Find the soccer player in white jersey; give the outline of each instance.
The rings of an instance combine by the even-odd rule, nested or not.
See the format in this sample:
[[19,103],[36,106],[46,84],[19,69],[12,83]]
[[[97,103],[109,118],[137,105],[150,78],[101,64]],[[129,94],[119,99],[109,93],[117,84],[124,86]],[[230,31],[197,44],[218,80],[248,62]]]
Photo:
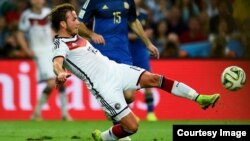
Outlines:
[[[32,120],[42,120],[41,111],[42,107],[46,102],[51,92],[55,86],[55,75],[53,71],[53,65],[51,60],[52,56],[51,52],[53,44],[53,37],[52,33],[51,23],[47,17],[47,16],[51,11],[51,9],[44,7],[45,0],[30,0],[31,7],[23,12],[20,20],[19,25],[18,40],[22,48],[27,54],[31,58],[35,59],[39,74],[38,77],[39,82],[46,82],[46,87],[43,91],[39,100],[35,108],[35,110],[32,116]],[[72,120],[68,113],[66,105],[67,101],[67,96],[65,92],[64,87],[58,90],[60,94],[59,96],[61,104],[61,111],[63,120]]]
[[78,35],[78,28],[80,23],[78,20],[74,7],[69,4],[64,4],[56,7],[52,10],[51,14],[52,25],[57,32],[54,42],[53,55],[54,53],[53,63],[54,71],[57,76],[56,82],[58,87],[63,86],[70,74],[67,70],[71,71],[74,74],[86,83],[88,88],[95,97],[100,103],[105,111],[111,118],[120,122],[120,124],[115,125],[104,131],[95,130],[92,134],[95,141],[113,141],[134,134],[138,129],[138,123],[134,115],[126,103],[123,93],[123,90],[156,87],[174,95],[188,99],[197,102],[203,110],[214,106],[220,97],[220,94],[204,95],[199,94],[193,89],[185,84],[158,74],[154,74],[137,67],[124,64],[119,64],[106,58],[86,40]]

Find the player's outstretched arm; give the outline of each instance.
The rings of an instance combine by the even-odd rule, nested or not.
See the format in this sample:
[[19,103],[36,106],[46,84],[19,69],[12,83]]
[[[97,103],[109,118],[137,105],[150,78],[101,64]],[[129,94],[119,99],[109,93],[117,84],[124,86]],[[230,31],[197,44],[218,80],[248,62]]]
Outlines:
[[64,58],[60,56],[55,58],[54,57],[53,64],[53,68],[56,75],[57,75],[56,80],[56,87],[59,88],[63,86],[67,79],[67,78],[71,76],[71,74],[65,71],[64,67],[63,69],[63,64]]

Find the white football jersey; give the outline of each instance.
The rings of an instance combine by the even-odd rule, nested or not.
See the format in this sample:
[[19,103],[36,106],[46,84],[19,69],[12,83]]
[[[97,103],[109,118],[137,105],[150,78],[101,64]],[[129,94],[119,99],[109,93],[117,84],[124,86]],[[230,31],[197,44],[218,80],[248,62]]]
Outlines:
[[70,38],[65,38],[55,37],[54,42],[53,54],[54,58],[58,56],[63,56],[64,58],[64,64],[66,68],[76,75],[76,76],[85,81],[89,89],[92,89],[94,83],[96,88],[97,87],[101,87],[105,85],[105,80],[109,80],[113,78],[112,75],[115,75],[116,71],[117,71],[115,66],[118,65],[113,61],[109,60],[106,56],[104,56],[96,49],[85,39],[79,36],[80,35],[75,35],[74,37]]
[[30,9],[25,10],[22,14],[21,17],[19,24],[19,29],[24,32],[25,32],[29,41],[29,46],[37,53],[41,54],[46,53],[46,49],[51,49],[53,46],[53,42],[52,33],[51,24],[48,18],[47,17],[51,10],[48,8],[42,8],[41,13],[39,14],[35,13]]

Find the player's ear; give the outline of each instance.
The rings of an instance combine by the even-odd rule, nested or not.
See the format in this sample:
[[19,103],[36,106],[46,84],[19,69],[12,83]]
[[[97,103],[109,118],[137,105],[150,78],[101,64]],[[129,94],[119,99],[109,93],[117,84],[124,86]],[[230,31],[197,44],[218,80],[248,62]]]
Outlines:
[[67,26],[65,21],[60,21],[60,25],[61,27],[66,28],[66,26]]

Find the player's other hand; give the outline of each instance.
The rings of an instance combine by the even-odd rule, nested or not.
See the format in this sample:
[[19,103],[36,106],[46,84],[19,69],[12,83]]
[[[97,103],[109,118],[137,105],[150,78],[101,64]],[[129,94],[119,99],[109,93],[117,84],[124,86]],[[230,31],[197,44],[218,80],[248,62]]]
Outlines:
[[92,36],[90,36],[94,43],[99,44],[105,44],[105,41],[102,35],[98,34],[93,32],[91,35]]
[[71,74],[67,72],[62,72],[61,74],[60,72],[56,78],[56,88],[59,88],[63,86],[67,79],[68,78],[72,75]]
[[148,48],[152,56],[158,59],[159,59],[159,52],[157,48],[152,44],[150,44],[149,43]]

